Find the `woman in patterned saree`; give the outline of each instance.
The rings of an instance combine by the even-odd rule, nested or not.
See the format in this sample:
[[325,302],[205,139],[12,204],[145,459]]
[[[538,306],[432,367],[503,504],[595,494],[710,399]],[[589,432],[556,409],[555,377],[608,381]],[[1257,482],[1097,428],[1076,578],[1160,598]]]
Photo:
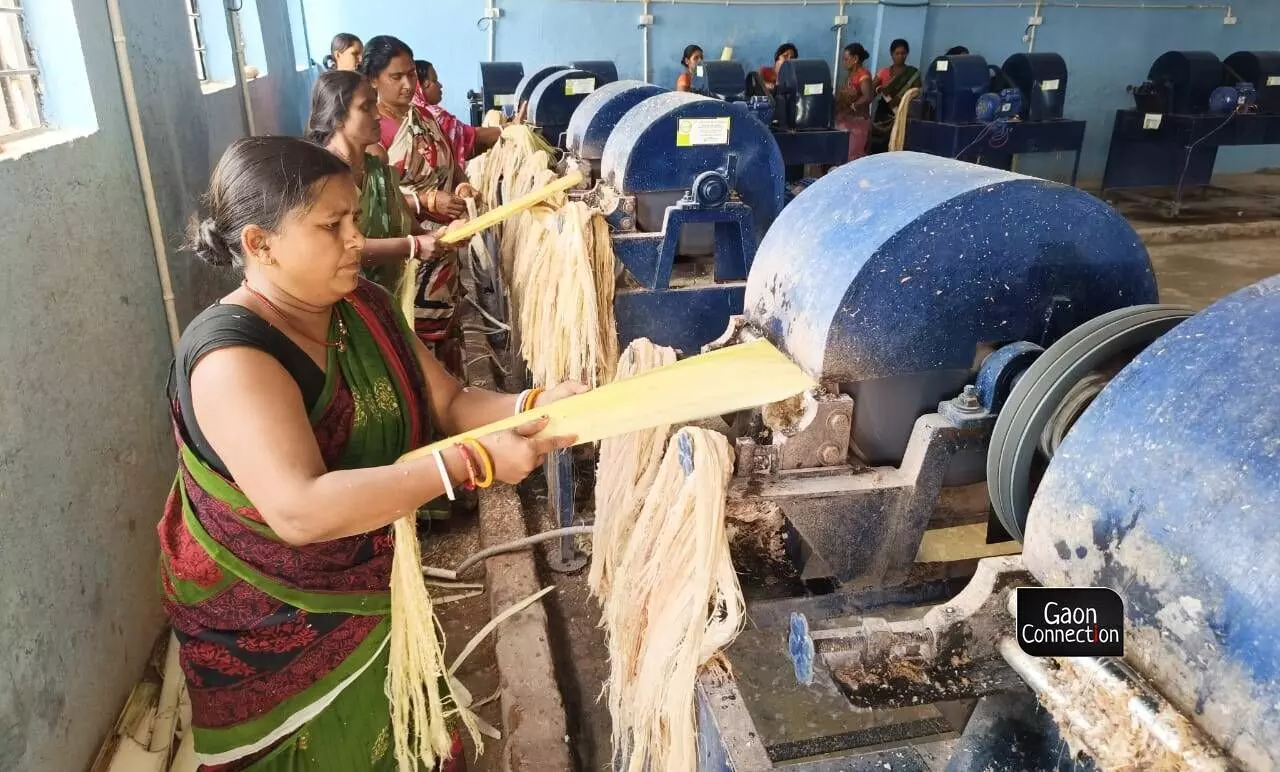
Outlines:
[[[393,544],[388,524],[459,488],[495,479],[513,483],[527,476],[550,450],[568,445],[569,438],[532,439],[546,422],[538,421],[414,462],[391,466],[405,451],[512,414],[528,403],[538,407],[586,388],[577,385],[519,398],[458,386],[410,331],[385,291],[360,276],[363,237],[359,230],[357,192],[346,164],[323,148],[300,139],[256,136],[231,145],[215,171],[207,201],[212,215],[193,229],[193,250],[207,262],[243,269],[243,285],[193,319],[180,341],[169,391],[179,455],[178,473],[159,528],[164,604],[177,637],[191,700],[196,753],[204,772],[394,771],[389,703],[383,687],[388,665],[389,589]],[[443,770],[464,770],[457,734],[454,754]]]
[[311,110],[306,138],[323,146],[348,163],[359,192],[360,212],[358,223],[365,240],[362,252],[365,276],[378,283],[398,298],[405,261],[417,257],[427,264],[445,257],[446,247],[425,231],[413,216],[399,190],[399,177],[395,170],[385,163],[385,157],[365,152],[369,146],[377,147],[379,127],[376,93],[363,75],[353,71],[328,71],[319,76],[313,88]]
[[[412,102],[413,107],[423,111],[436,121],[449,142],[458,165],[462,167],[475,156],[486,151],[496,144],[502,133],[502,127],[474,127],[460,120],[442,106],[443,88],[434,65],[424,60],[414,60],[417,77],[417,87]],[[523,123],[527,102],[522,104],[511,123]]]
[[[432,222],[445,223],[464,217],[466,210],[463,194],[472,195],[448,138],[432,117],[412,105],[418,84],[412,51],[401,40],[388,36],[377,36],[368,41],[360,69],[377,91],[380,120],[379,146],[401,178],[401,189],[416,210]],[[455,376],[460,374],[461,331],[455,320],[455,309],[462,296],[455,253],[419,270],[415,303],[414,329]]]

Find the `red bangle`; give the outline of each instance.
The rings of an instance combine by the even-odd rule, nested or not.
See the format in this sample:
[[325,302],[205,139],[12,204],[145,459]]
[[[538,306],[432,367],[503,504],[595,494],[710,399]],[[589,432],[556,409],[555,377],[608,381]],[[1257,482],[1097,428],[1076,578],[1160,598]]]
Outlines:
[[464,462],[468,476],[468,480],[464,485],[464,489],[469,491],[475,490],[477,477],[476,468],[479,464],[473,457],[471,451],[464,443],[456,446]]

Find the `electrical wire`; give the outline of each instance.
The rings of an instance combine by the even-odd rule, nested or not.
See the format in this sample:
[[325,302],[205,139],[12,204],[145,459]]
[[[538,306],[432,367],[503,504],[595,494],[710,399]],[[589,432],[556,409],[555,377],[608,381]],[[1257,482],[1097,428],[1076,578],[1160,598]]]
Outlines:
[[523,550],[542,542],[557,538],[593,533],[595,527],[591,525],[580,525],[554,529],[535,534],[524,538],[492,546],[481,550],[462,561],[454,570],[454,574],[459,576],[476,564],[490,557],[515,551]]
[[1197,146],[1227,126],[1241,111],[1241,107],[1238,106],[1217,126],[1189,145],[1186,149],[1184,164],[1175,189],[1175,202],[1181,202],[1183,184],[1194,152]]
[[485,319],[498,327],[502,331],[510,331],[512,326],[496,318],[488,313],[470,294],[464,297]]
[[991,138],[987,145],[992,149],[1000,149],[1006,145],[1011,134],[1011,129],[1007,121],[1001,120],[996,120],[987,124],[972,141],[956,154],[952,156],[953,160],[958,160],[973,148],[977,146],[989,137]]

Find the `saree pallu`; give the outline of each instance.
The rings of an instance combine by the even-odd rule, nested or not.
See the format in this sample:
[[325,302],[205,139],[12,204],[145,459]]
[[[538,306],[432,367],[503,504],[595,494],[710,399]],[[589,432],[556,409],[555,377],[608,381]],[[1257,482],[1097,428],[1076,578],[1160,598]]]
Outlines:
[[[283,543],[235,483],[212,470],[184,441],[177,403],[172,406],[179,449],[179,469],[159,527],[163,603],[176,635],[191,702],[196,753],[203,770],[269,772],[273,770],[395,770],[389,706],[383,686],[387,665],[393,540],[389,529],[298,547]],[[409,331],[384,291],[365,280],[336,309],[347,332],[343,349],[330,349],[324,390],[309,417],[327,469],[351,469],[390,464],[406,451],[432,441],[425,381],[413,350]]]
[[[412,106],[404,120],[398,124],[389,118],[381,118],[382,137],[391,165],[400,173],[402,192],[414,195],[427,190],[453,191],[460,176],[452,150],[444,134],[433,118]],[[424,342],[433,347],[448,337],[461,289],[458,273],[456,252],[448,251],[439,260],[423,261],[417,268],[413,297],[413,324],[415,331]]]
[[877,83],[882,87],[879,97],[879,103],[876,107],[874,119],[874,127],[876,131],[886,133],[891,129],[901,97],[910,88],[919,84],[919,70],[913,66],[908,65],[897,76],[893,76],[889,67],[883,68],[877,75]]
[[[366,154],[364,158],[364,179],[360,194],[361,219],[360,224],[363,235],[367,238],[405,238],[412,234],[413,220],[400,190],[400,179],[395,169],[385,164],[376,156]],[[404,265],[399,263],[393,266],[383,266],[363,269],[364,276],[380,285],[395,297],[399,297],[404,270]]]
[[390,163],[400,175],[402,191],[407,194],[417,194],[432,190],[453,192],[461,178],[459,163],[446,135],[433,117],[418,108],[411,105],[404,119],[399,121],[386,117],[380,117],[380,140],[388,155]]
[[463,169],[475,153],[476,141],[476,128],[465,123],[439,105],[428,104],[420,82],[412,102],[413,106],[424,112],[434,120],[449,143],[457,166]]

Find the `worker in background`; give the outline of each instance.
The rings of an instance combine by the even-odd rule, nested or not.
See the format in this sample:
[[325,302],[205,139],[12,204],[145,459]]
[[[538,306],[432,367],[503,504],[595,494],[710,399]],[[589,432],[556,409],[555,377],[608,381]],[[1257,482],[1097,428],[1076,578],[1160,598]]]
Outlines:
[[[390,36],[377,36],[368,41],[361,68],[377,92],[380,129],[378,146],[370,149],[373,154],[385,153],[389,164],[400,175],[401,191],[409,200],[418,219],[443,224],[465,217],[467,210],[463,194],[472,194],[448,137],[433,117],[412,104],[418,89],[417,71],[411,48],[398,39]],[[463,294],[456,259],[443,259],[430,264],[424,263],[418,274],[414,302],[414,329],[453,374],[461,376],[462,335],[459,316],[455,312]]]
[[848,160],[852,161],[864,156],[871,127],[870,116],[870,106],[874,97],[873,79],[865,64],[870,55],[861,44],[856,42],[845,46],[842,52],[842,64],[847,74],[836,94],[836,126],[849,132]]
[[875,79],[876,100],[873,104],[874,114],[871,139],[868,144],[868,152],[880,152],[887,149],[891,131],[903,95],[911,89],[919,86],[920,74],[919,69],[906,63],[910,50],[908,42],[903,39],[896,39],[890,44],[891,64],[881,69]]
[[360,38],[350,33],[339,33],[331,40],[331,51],[323,60],[322,65],[325,70],[342,70],[353,71],[358,69],[363,55],[363,44]]
[[688,92],[692,90],[693,76],[704,57],[703,51],[698,45],[690,44],[684,50],[681,61],[684,69],[678,77],[675,86],[676,91]]
[[776,86],[778,72],[784,61],[798,59],[798,49],[793,43],[785,42],[775,50],[773,67],[761,67],[759,72],[765,88],[768,92],[773,92]]
[[[532,438],[547,425],[540,419],[392,467],[401,454],[585,390],[579,383],[518,396],[462,387],[400,322],[391,296],[360,276],[362,246],[357,191],[346,163],[322,147],[294,137],[250,137],[230,145],[212,176],[208,216],[193,228],[191,247],[202,260],[242,272],[241,285],[193,319],[178,345],[168,396],[179,449],[175,482],[158,527],[164,607],[178,638],[190,698],[195,751],[207,768],[261,772],[396,772],[388,680],[390,609],[389,589],[395,545],[387,526],[420,508],[439,509],[460,487],[520,482],[539,466],[547,453],[571,445],[571,438]],[[435,768],[447,772],[467,769],[460,734],[452,732],[452,758]]]
[[[418,84],[411,104],[433,118],[448,139],[453,150],[455,161],[464,173],[466,163],[476,155],[487,150],[497,143],[502,133],[502,127],[474,127],[462,121],[442,107],[443,89],[436,70],[430,62],[423,60],[414,60]],[[513,123],[523,123],[527,101],[516,114]],[[467,187],[460,192],[466,197],[470,186],[463,183]]]
[[362,260],[365,275],[397,297],[407,261],[415,257],[428,264],[445,258],[445,246],[423,228],[400,192],[398,175],[380,156],[368,153],[365,149],[379,142],[379,122],[376,93],[365,77],[357,72],[336,70],[322,73],[314,85],[306,138],[325,147],[347,163],[359,193],[360,218],[358,224],[364,237]]

